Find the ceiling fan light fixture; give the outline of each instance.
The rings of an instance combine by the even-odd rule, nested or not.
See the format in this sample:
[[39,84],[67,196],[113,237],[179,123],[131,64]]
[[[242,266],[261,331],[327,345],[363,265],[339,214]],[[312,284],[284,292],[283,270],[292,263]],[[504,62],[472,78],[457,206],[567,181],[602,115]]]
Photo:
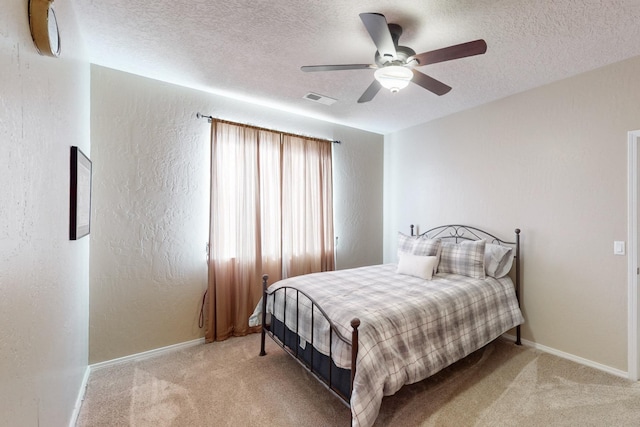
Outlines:
[[375,79],[385,88],[389,89],[392,93],[396,93],[401,89],[406,88],[413,77],[413,73],[409,68],[398,65],[391,65],[376,69],[374,75]]

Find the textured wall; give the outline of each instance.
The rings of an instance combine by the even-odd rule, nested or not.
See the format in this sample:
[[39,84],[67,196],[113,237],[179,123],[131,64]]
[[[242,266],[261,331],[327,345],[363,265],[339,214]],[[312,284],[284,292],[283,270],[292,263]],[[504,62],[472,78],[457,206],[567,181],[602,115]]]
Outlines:
[[76,145],[89,155],[89,66],[72,59],[82,54],[75,26],[75,18],[69,2],[56,3],[56,12],[61,26],[63,53],[58,59],[40,56],[36,51],[29,32],[26,1],[3,2],[0,18],[0,358],[0,426],[60,426],[69,425],[87,366],[88,348],[88,319],[89,237],[74,242],[69,240],[69,168],[70,146]]
[[94,169],[94,222],[91,241],[90,363],[95,363],[195,339],[203,335],[197,324],[200,304],[206,285],[205,245],[208,239],[209,141],[209,126],[206,120],[195,118],[196,111],[244,123],[344,141],[335,151],[335,187],[340,189],[336,198],[336,234],[340,233],[339,267],[379,263],[382,258],[382,180],[383,140],[382,136],[245,103],[97,66],[91,66],[91,128]]
[[337,269],[341,269],[381,263],[382,259],[382,244],[383,160],[384,151],[382,137],[365,133],[356,129],[341,127],[337,139],[345,142],[334,145],[333,155],[334,177],[334,202],[335,234],[338,238],[336,250]]
[[459,222],[483,227],[509,237],[516,226],[522,229],[523,270],[524,338],[623,371],[627,371],[627,257],[613,255],[613,240],[627,240],[627,131],[640,129],[640,58],[635,58],[391,135],[385,141],[385,260],[393,259],[395,251],[395,232],[410,223],[418,224],[422,230],[434,225]]

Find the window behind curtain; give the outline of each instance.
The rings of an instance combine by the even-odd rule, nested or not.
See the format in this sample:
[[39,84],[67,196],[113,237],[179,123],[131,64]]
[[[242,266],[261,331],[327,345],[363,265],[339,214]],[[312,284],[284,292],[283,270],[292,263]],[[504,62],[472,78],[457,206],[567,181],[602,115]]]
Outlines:
[[249,126],[215,120],[212,123],[212,169],[209,283],[206,337],[208,341],[221,340],[233,335],[244,335],[252,331],[247,320],[261,297],[261,277],[263,273],[269,274],[271,283],[285,277],[334,269],[331,142],[291,135]]

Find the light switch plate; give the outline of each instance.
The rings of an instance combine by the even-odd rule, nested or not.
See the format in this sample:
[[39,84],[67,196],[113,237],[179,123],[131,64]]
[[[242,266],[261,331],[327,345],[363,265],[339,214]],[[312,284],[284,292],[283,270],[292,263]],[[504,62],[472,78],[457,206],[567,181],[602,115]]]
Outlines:
[[614,241],[614,254],[617,255],[625,255],[625,242],[623,241]]

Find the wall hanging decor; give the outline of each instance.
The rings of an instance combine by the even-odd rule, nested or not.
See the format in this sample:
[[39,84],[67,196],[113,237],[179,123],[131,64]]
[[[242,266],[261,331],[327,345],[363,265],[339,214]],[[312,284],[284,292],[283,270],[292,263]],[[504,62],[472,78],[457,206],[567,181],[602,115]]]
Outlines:
[[76,240],[89,234],[90,232],[91,206],[92,161],[77,147],[71,146],[70,177],[70,240]]

